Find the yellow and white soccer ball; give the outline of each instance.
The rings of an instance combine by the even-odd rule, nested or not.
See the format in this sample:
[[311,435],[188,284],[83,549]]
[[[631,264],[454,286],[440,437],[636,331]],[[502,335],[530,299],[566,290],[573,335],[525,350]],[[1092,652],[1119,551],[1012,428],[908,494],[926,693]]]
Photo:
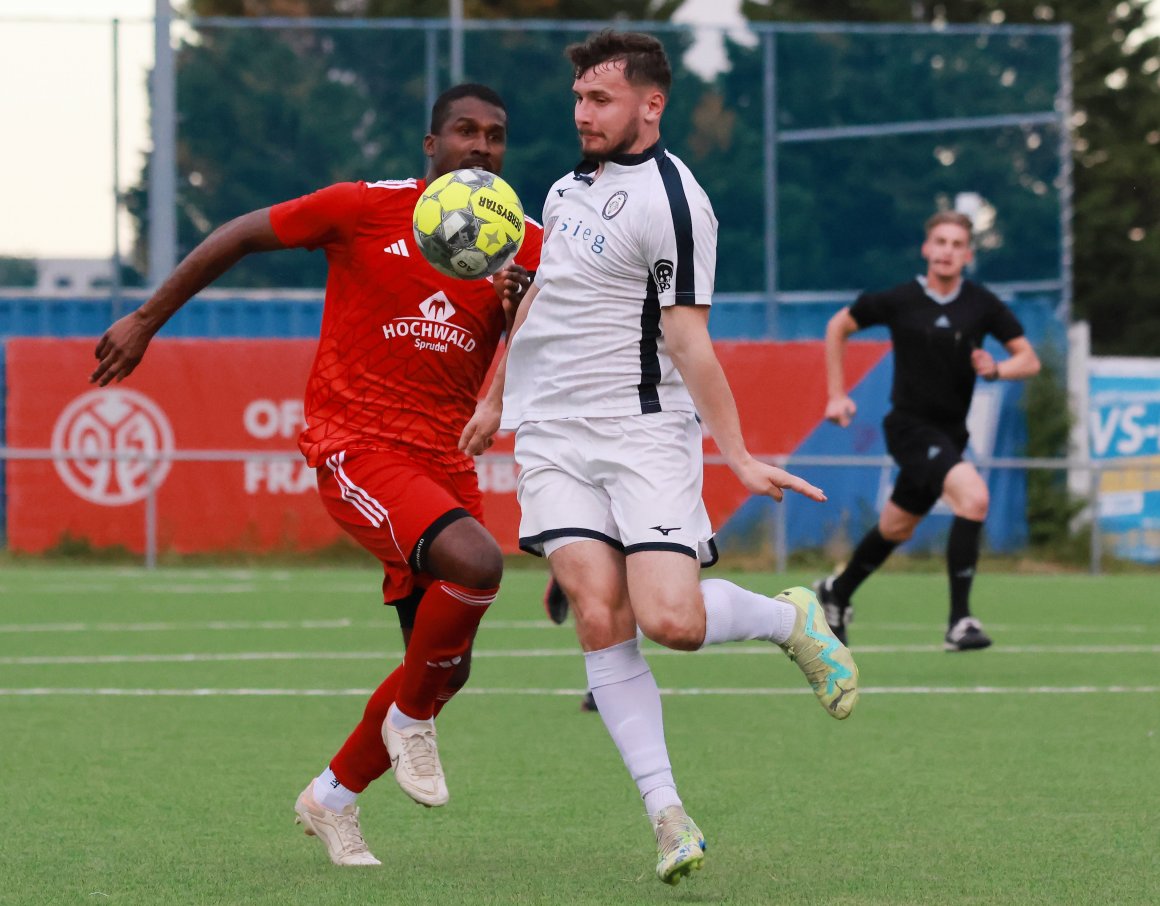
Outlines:
[[461,279],[475,279],[494,274],[510,263],[522,245],[525,229],[523,209],[520,200],[510,185],[496,175],[481,169],[461,169],[443,175],[428,185],[416,204],[413,217],[413,231],[419,249],[430,264],[444,274]]

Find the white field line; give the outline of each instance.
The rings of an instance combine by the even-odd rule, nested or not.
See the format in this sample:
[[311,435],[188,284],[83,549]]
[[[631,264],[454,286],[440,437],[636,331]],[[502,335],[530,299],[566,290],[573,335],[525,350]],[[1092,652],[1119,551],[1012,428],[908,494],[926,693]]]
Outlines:
[[[201,688],[175,689],[143,688],[65,688],[32,687],[28,688],[0,688],[0,697],[92,696],[99,697],[369,697],[372,689]],[[860,692],[870,695],[1027,695],[1160,694],[1160,686],[1085,686],[1036,686],[1026,687],[1004,686],[900,686],[863,687]],[[695,696],[793,696],[814,694],[808,687],[788,688],[660,688],[661,695],[676,697]],[[479,688],[467,687],[458,694],[490,696],[583,696],[586,690],[578,688]]]
[[[361,651],[339,652],[315,651],[252,651],[248,652],[231,652],[107,655],[41,655],[0,657],[0,666],[34,666],[189,663],[288,661],[396,661],[402,658],[402,651]],[[1004,654],[1033,655],[1091,655],[1160,654],[1160,645],[1121,645],[1117,646],[1030,646],[992,647],[985,657]],[[475,650],[472,656],[476,659],[579,657],[581,652],[575,648],[536,648],[503,650]],[[692,653],[699,656],[734,655],[781,656],[781,651],[771,646],[736,646],[720,645]],[[865,646],[853,649],[858,654],[909,654],[944,653],[942,646]],[[650,646],[645,653],[649,657],[684,656],[691,653]]]
[[[356,620],[345,618],[307,620],[226,620],[127,622],[85,622],[77,621],[0,624],[0,634],[102,632],[241,631],[255,631],[377,629],[398,630],[397,620]],[[993,632],[1046,634],[1057,633],[1096,635],[1136,635],[1160,631],[1160,623],[1151,625],[1137,624],[1108,625],[1090,624],[1005,624],[987,622],[987,628]],[[480,630],[525,630],[562,629],[548,620],[509,620],[485,618]],[[942,624],[900,623],[875,623],[866,627],[877,632],[921,632],[939,635],[945,630]]]

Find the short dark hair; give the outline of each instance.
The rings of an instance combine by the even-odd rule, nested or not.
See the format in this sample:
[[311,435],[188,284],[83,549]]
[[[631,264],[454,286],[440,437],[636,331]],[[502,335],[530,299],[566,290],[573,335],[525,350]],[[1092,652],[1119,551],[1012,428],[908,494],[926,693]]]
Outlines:
[[969,237],[973,236],[973,223],[969,216],[960,212],[947,210],[938,212],[928,218],[924,225],[925,235],[929,235],[934,228],[943,224],[951,224],[959,226],[966,230]]
[[672,83],[672,70],[662,43],[652,35],[638,32],[616,32],[610,29],[605,29],[588,37],[584,42],[570,45],[565,52],[573,66],[575,78],[601,63],[624,60],[624,76],[631,84],[657,86],[667,97]]
[[456,101],[463,98],[472,97],[479,99],[500,109],[507,113],[506,105],[498,93],[487,86],[477,83],[462,83],[451,87],[438,96],[431,110],[430,134],[438,134],[446,123],[450,116],[450,107]]

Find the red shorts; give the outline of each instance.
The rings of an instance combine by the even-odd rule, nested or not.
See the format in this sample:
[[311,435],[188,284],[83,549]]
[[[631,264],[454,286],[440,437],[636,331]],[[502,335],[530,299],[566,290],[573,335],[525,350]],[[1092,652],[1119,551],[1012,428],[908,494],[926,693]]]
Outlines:
[[397,454],[359,452],[348,454],[342,452],[330,455],[316,471],[319,490],[323,503],[331,517],[362,546],[382,562],[384,571],[383,592],[385,602],[390,603],[409,595],[423,566],[416,547],[430,528],[440,529],[449,522],[462,517],[462,510],[483,524],[482,499],[475,470],[448,473]]

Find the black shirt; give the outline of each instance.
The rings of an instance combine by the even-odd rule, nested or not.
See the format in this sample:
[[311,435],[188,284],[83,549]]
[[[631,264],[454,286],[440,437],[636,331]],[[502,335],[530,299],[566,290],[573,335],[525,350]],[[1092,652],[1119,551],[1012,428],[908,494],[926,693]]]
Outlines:
[[881,324],[889,328],[894,352],[894,371],[891,398],[894,410],[944,425],[965,424],[977,376],[970,362],[972,350],[980,347],[988,333],[1004,344],[1024,334],[1023,327],[1008,306],[979,284],[963,279],[957,297],[943,305],[930,297],[917,279],[882,292],[861,294],[849,310],[860,329]]

